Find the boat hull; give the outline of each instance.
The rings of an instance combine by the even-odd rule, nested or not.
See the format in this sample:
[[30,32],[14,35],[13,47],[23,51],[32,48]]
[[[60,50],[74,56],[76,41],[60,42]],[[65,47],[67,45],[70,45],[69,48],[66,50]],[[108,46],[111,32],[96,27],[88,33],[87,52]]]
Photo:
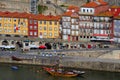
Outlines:
[[10,57],[13,58],[11,59],[17,61],[21,61],[23,60],[14,56]]
[[44,70],[51,74],[53,76],[66,77],[74,77],[78,75],[79,74],[73,73],[69,72],[71,73],[67,72],[58,72],[51,68],[45,68],[44,66]]

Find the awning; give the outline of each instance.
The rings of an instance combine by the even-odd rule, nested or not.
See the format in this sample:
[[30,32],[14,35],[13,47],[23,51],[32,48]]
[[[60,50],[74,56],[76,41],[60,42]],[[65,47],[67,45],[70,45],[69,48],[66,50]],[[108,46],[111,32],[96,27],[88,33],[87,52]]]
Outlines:
[[44,49],[48,48],[44,45],[42,45],[38,47],[40,48],[38,49]]

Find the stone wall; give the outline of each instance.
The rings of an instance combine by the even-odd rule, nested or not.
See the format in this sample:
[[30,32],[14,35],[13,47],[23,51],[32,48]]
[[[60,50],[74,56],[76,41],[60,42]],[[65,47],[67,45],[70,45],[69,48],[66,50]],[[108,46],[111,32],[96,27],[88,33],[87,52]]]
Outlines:
[[30,0],[25,0],[27,1],[23,0],[25,1],[21,0],[0,0],[0,11],[7,11],[16,12],[14,11],[21,12],[30,12]]
[[[112,59],[102,58],[98,58],[98,56],[102,55],[101,53],[102,52],[104,53],[103,56],[105,53],[106,52],[106,50],[104,51],[99,51],[99,49],[96,53],[96,51],[83,51],[79,53],[80,52],[73,52],[69,53],[61,52],[65,54],[70,54],[66,56],[68,57],[63,57],[59,58],[60,62],[60,66],[74,68],[88,69],[92,70],[96,70],[107,71],[120,72],[120,63],[119,59],[114,59],[110,58]],[[39,59],[25,59],[22,61],[14,61],[10,59],[12,58],[6,57],[7,58],[0,57],[0,62],[5,63],[12,63],[10,64],[14,63],[21,64],[38,65],[42,65],[45,66],[43,65],[47,66],[45,65],[49,66],[54,65],[58,59],[58,57],[54,57],[52,58],[50,57],[46,58],[48,57],[43,57]],[[113,54],[118,53],[120,52],[120,50],[114,50],[112,53]],[[107,54],[111,54],[111,52],[109,51],[107,51],[109,53],[106,53]],[[96,55],[97,53],[100,54],[100,55]],[[59,53],[58,53],[56,54],[61,54]],[[92,55],[90,56],[87,55]],[[73,56],[71,57],[68,56]],[[71,54],[72,53],[74,54]],[[81,55],[78,55],[79,54]]]
[[120,72],[120,63],[116,63],[102,62],[92,62],[86,61],[88,62],[82,61],[75,62],[73,61],[69,61],[65,62],[66,61],[62,62],[61,66],[62,65],[65,67],[77,68],[86,69],[95,70],[106,71],[119,72]]

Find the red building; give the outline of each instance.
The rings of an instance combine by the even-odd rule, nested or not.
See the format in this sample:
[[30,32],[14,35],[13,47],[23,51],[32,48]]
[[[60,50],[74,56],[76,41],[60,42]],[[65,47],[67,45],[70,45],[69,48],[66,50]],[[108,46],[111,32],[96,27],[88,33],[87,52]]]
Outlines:
[[37,18],[37,16],[32,14],[28,14],[30,15],[28,19],[28,36],[33,37],[38,37],[38,22],[36,18]]
[[120,10],[120,6],[111,6],[111,8],[109,8],[109,12],[113,12],[111,13],[115,16],[113,17],[119,16]]

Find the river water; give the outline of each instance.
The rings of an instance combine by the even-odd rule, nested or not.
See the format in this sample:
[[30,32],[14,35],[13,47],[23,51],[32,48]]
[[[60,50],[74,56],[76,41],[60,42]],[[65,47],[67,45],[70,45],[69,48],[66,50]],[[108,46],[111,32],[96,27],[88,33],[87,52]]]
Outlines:
[[68,78],[64,78],[51,76],[51,75],[46,73],[40,66],[36,66],[24,65],[25,66],[21,65],[16,65],[18,66],[18,70],[12,70],[11,67],[13,65],[9,64],[0,64],[0,80],[120,80],[120,73],[110,72],[98,71],[84,70],[87,72],[83,75],[78,77]]

